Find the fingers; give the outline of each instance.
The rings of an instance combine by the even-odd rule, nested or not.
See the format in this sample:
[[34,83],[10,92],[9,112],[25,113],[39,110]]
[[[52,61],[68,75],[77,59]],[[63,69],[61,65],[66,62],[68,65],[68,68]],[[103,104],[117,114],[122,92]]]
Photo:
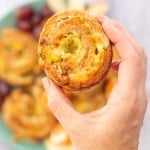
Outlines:
[[[146,71],[146,57],[143,50],[136,42],[132,36],[125,30],[123,26],[116,21],[102,15],[98,17],[99,22],[101,23],[104,30],[107,35],[111,41],[114,45],[116,50],[119,55],[121,60],[119,64],[115,62],[112,63],[112,68],[115,69],[119,69],[118,74],[118,80],[117,84],[113,90],[109,100],[114,102],[114,99],[123,99],[119,97],[126,97],[127,100],[130,99],[131,95],[138,95],[134,93],[136,89],[140,90],[139,86],[143,86],[145,85]],[[130,97],[127,98],[126,94]]]
[[127,37],[133,45],[134,46],[136,47],[137,44],[133,37],[129,34],[121,24],[115,20],[111,19],[106,16],[102,15],[98,15],[100,16],[96,17],[98,21],[102,24],[107,21],[110,22],[120,30],[125,33],[123,34],[127,36]]
[[109,38],[112,42],[114,45],[115,43],[115,47],[121,59],[126,59],[132,55],[133,55],[135,51],[127,37],[125,36],[124,32],[123,32],[120,30],[110,22],[104,22],[102,25],[103,28]]
[[121,62],[119,68],[118,81],[119,81],[126,85],[127,82],[129,87],[131,86],[134,87],[140,80],[141,79],[145,77],[143,69],[145,69],[145,61],[143,61],[145,58],[142,51],[144,51],[143,50],[139,48],[135,49],[131,43],[131,42],[126,36],[123,31],[120,30],[110,22],[104,22],[102,25],[104,30],[109,38],[114,44],[117,51],[121,59]]
[[43,78],[42,81],[45,89],[48,95],[48,105],[51,111],[54,115],[64,127],[67,130],[69,130],[76,122],[79,118],[80,114],[75,111],[71,105],[70,101],[68,99],[60,89],[51,81],[47,78]]

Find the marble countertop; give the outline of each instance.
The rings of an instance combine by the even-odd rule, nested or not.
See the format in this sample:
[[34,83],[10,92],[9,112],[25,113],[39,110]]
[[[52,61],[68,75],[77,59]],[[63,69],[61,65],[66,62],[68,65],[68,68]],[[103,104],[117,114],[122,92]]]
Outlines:
[[[111,3],[110,4],[111,7],[109,12],[109,16],[120,21],[137,40],[145,49],[147,54],[149,63],[148,68],[148,75],[147,84],[149,96],[150,98],[150,16],[149,18],[150,10],[149,8],[150,2],[149,0],[106,0]],[[150,138],[150,105],[148,105],[147,112],[145,116],[144,124],[142,130],[140,140],[139,150],[150,150],[150,142],[148,141]],[[26,3],[34,0],[0,0],[0,19],[5,16],[8,12],[16,7]],[[7,144],[0,141],[0,150],[10,150],[12,149],[7,146]],[[89,2],[92,0],[88,0]]]

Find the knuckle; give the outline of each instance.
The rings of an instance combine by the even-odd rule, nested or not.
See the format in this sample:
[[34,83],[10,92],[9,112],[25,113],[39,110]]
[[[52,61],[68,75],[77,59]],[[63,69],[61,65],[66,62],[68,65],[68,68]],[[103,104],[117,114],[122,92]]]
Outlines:
[[124,29],[123,25],[121,23],[114,19],[111,19],[112,23],[118,27],[118,28],[123,29]]
[[136,64],[138,66],[146,66],[147,62],[147,57],[145,53],[144,48],[140,46],[138,46],[138,47],[134,53],[133,52],[132,58],[134,59],[131,59],[135,62],[133,63]]
[[141,57],[142,59],[146,59],[146,56],[145,51],[143,47],[141,45],[137,44],[136,46],[136,50],[140,58]]
[[144,110],[146,110],[148,103],[148,99],[146,93],[142,101],[143,102],[143,106]]
[[136,101],[136,103],[132,105],[131,106],[130,108],[132,109],[130,109],[132,114],[135,116],[135,115],[139,113],[140,109],[139,103],[138,105]]
[[143,51],[143,57],[145,61],[146,65],[148,60],[148,59],[146,54],[144,50]]
[[135,106],[137,107],[134,107],[132,115],[135,119],[136,123],[139,124],[142,122],[146,109],[146,105],[147,106],[145,102],[144,103],[142,102],[143,103],[139,103]]
[[50,99],[48,103],[48,105],[51,110],[54,114],[58,112],[59,111],[59,107],[56,100],[54,99]]
[[70,125],[70,130],[71,130],[73,135],[75,135],[79,137],[85,137],[87,135],[88,129],[88,124],[86,127],[85,124],[87,124],[87,123],[82,116],[81,114],[79,117],[78,115],[78,119],[73,121],[73,124],[75,125],[71,126]]
[[142,96],[140,96],[138,94],[134,95],[130,98],[134,100],[129,103],[128,104],[128,108],[131,115],[132,118],[133,116],[136,120],[140,120],[143,116],[147,106],[147,97],[142,94]]

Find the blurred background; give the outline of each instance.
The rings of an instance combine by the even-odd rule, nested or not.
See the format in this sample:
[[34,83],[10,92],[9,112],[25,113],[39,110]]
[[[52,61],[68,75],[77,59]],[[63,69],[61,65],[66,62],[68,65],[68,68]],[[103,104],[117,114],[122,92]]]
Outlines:
[[[1,108],[0,121],[0,150],[31,150],[35,148],[38,150],[72,150],[72,147],[69,138],[57,121],[47,109],[46,105],[47,99],[40,81],[43,74],[40,70],[37,65],[36,47],[40,32],[43,25],[47,18],[54,14],[55,12],[66,9],[71,9],[75,8],[84,10],[91,14],[102,13],[122,23],[141,45],[145,48],[148,59],[148,76],[147,80],[148,100],[150,97],[150,16],[149,18],[150,11],[149,7],[150,1],[148,0],[73,0],[16,0],[0,0],[0,104]],[[110,72],[101,84],[94,88],[88,91],[74,94],[70,93],[65,94],[69,96],[77,110],[83,113],[94,110],[98,108],[103,107],[106,103],[112,88],[116,81],[117,75],[115,72],[111,71]],[[147,110],[140,138],[139,150],[150,150],[150,144],[148,140],[150,139],[150,105],[148,104]],[[117,56],[113,58],[117,60]]]

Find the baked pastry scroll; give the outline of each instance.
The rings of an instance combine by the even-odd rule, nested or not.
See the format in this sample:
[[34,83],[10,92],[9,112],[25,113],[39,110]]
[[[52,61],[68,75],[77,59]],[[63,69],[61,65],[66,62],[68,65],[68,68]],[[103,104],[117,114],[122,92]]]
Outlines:
[[19,140],[20,139],[31,139],[36,141],[37,140],[41,140],[49,136],[50,133],[53,127],[56,122],[56,120],[52,114],[50,112],[47,105],[47,97],[41,84],[38,80],[35,85],[31,87],[26,90],[20,89],[14,89],[14,91],[12,91],[11,95],[7,97],[2,107],[2,115],[5,122],[8,126],[14,133],[14,135],[15,139]]
[[0,79],[1,79],[8,82],[9,84],[16,85],[27,85],[31,83],[32,83],[33,77],[30,72],[34,72],[34,69],[37,68],[37,52],[36,54],[37,47],[37,43],[33,37],[33,36],[29,34],[16,29],[12,29],[8,28],[10,29],[4,29],[0,40]]
[[108,71],[111,63],[112,57],[111,43],[103,31],[102,26],[98,23],[96,19],[81,11],[74,10],[72,11],[66,11],[58,13],[51,17],[46,23],[41,33],[38,47],[39,61],[40,67],[45,70],[47,76],[55,82],[59,86],[64,88],[64,89],[73,91],[86,89],[91,87],[97,84],[105,75]]

